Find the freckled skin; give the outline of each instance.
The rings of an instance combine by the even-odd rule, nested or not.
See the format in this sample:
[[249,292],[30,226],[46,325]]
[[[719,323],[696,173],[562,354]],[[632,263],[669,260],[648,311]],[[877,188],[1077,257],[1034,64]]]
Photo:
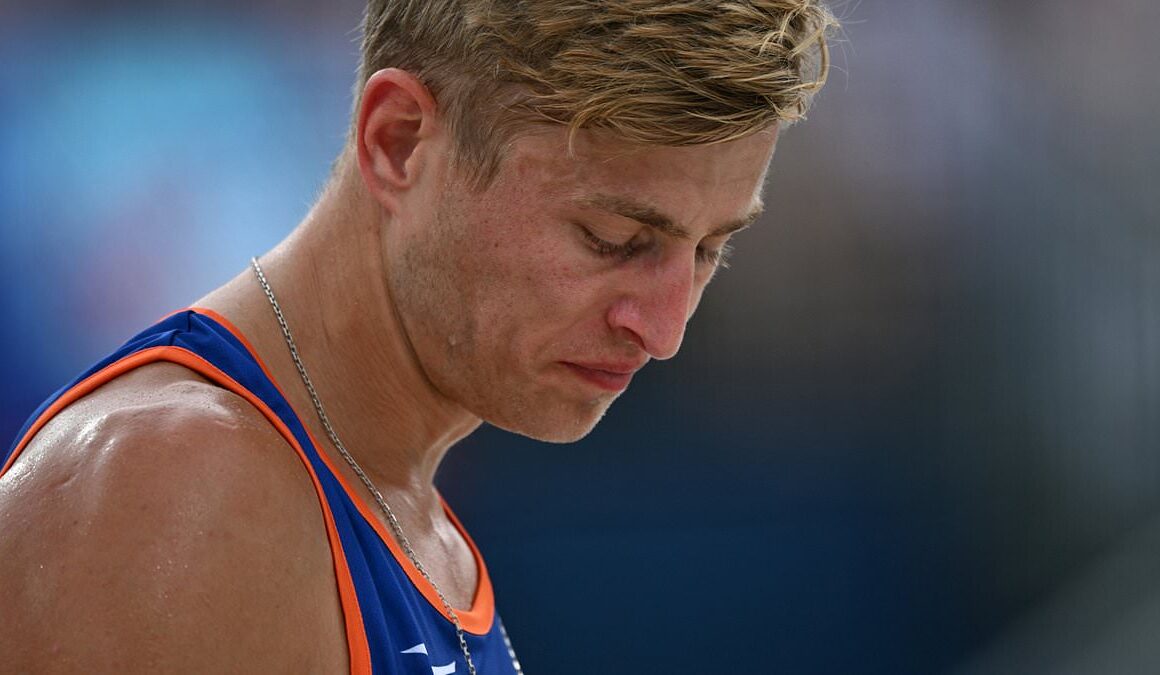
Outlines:
[[[445,452],[483,421],[548,442],[574,440],[590,432],[616,395],[581,378],[564,362],[632,364],[675,356],[688,321],[714,271],[697,253],[718,250],[726,237],[707,234],[753,212],[776,139],[773,129],[731,143],[683,148],[633,147],[599,134],[581,132],[570,156],[564,129],[543,130],[515,140],[490,187],[475,192],[448,166],[450,139],[429,92],[410,74],[389,69],[373,75],[365,88],[354,146],[340,160],[335,179],[295,232],[261,259],[334,427],[391,506],[418,557],[453,607],[469,608],[479,586],[479,570],[465,541],[448,519],[432,481]],[[149,364],[106,385],[60,414],[31,443],[0,485],[0,578],[26,581],[0,585],[0,639],[3,664],[15,672],[125,672],[127,658],[143,672],[344,672],[350,656],[322,512],[312,483],[293,451],[259,411],[245,400],[173,364]],[[225,315],[246,336],[314,439],[326,438],[263,292],[248,269],[193,304]],[[665,214],[691,236],[678,240],[625,217],[577,202],[595,193],[632,198]],[[366,504],[375,500],[333,448],[323,440],[316,447]],[[632,257],[602,255],[581,228],[607,242],[641,244]]]
[[573,222],[581,222],[626,239],[643,229],[639,222],[575,207],[576,198],[595,192],[627,195],[656,205],[700,238],[719,223],[744,216],[758,197],[776,137],[772,132],[721,145],[684,148],[631,148],[582,132],[576,157],[568,157],[562,129],[517,140],[492,184],[476,194],[450,179],[430,212],[383,238],[389,273],[388,284],[404,328],[428,378],[441,393],[493,425],[543,440],[565,442],[579,439],[591,430],[617,395],[582,385],[559,362],[639,361],[673,357],[713,269],[694,260],[697,244],[720,248],[724,241],[677,241],[655,234],[656,246],[632,260],[611,260],[598,256]]

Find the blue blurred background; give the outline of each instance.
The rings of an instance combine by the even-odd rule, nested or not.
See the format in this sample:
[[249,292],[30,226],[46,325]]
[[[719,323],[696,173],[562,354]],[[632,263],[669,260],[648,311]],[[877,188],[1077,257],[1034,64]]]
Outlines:
[[[925,0],[865,0],[839,9],[849,20],[833,78],[807,123],[791,129],[780,142],[762,223],[740,236],[732,268],[713,283],[677,360],[648,367],[596,432],[578,445],[549,447],[485,428],[450,454],[439,484],[486,553],[508,627],[528,673],[1160,673],[1160,201],[1154,191],[1160,172],[1160,6],[1147,0],[1026,2]],[[145,325],[227,280],[293,229],[313,199],[344,139],[361,2],[74,2],[0,1],[0,437],[8,439],[43,397]]]

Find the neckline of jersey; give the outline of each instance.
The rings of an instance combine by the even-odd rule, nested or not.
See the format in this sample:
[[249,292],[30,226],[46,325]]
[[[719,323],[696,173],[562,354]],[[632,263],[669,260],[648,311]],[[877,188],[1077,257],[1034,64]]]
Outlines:
[[[329,454],[323,450],[298,413],[290,404],[289,399],[252,344],[238,327],[217,311],[205,307],[191,306],[179,311],[191,311],[217,323],[240,342],[250,357],[286,402],[287,406],[305,431],[315,451],[360,513],[387,547],[395,561],[405,573],[412,584],[435,610],[448,621],[452,621],[433,585],[418,570],[391,533],[376,515],[377,510],[352,487]],[[472,634],[483,635],[489,632],[494,618],[494,598],[492,585],[481,553],[461,522],[437,490],[444,513],[470,549],[477,571],[477,582],[470,609],[453,608],[463,629]]]

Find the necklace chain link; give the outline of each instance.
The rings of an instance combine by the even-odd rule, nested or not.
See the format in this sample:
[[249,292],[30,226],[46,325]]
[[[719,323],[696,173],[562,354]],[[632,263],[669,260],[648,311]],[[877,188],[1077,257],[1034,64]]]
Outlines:
[[[476,670],[465,638],[465,634],[457,614],[443,593],[417,557],[396,516],[380,492],[337,436],[321,403],[320,399],[300,357],[296,344],[280,307],[256,257],[251,259],[251,265],[279,323],[293,361],[309,394],[319,419],[331,442],[374,498],[379,507],[385,515],[395,537],[414,566],[435,591],[455,627],[459,645],[464,656],[470,675],[476,675]],[[500,629],[517,675],[522,671],[502,623]]]

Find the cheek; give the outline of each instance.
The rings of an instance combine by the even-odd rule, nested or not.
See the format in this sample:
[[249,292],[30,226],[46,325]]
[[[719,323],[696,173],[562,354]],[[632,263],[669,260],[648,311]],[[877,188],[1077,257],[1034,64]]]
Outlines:
[[544,246],[514,249],[506,249],[502,255],[495,249],[496,255],[484,263],[490,268],[479,277],[488,280],[477,287],[476,303],[488,316],[480,318],[484,325],[503,326],[507,335],[502,337],[520,340],[542,334],[564,331],[592,306],[591,284],[586,285],[563,255]]
[[571,303],[566,300],[576,297],[582,286],[580,282],[576,247],[569,241],[562,225],[554,222],[540,210],[527,208],[516,201],[511,208],[489,213],[478,221],[467,264],[472,270],[471,276],[478,280],[473,289],[484,303],[495,311],[514,316],[533,317],[550,316],[565,313]]
[[576,263],[577,252],[561,244],[560,237],[531,238],[532,245],[497,247],[493,258],[489,261],[488,284],[481,286],[476,306],[482,310],[473,323],[502,349],[510,349],[514,358],[538,360],[558,358],[560,352],[579,342],[593,342],[600,327],[604,324],[600,300],[603,296],[593,272]]
[[526,190],[511,189],[486,200],[486,206],[479,202],[461,205],[456,216],[468,225],[454,264],[460,271],[460,288],[477,342],[489,344],[489,351],[508,351],[512,358],[543,359],[578,342],[593,343],[603,322],[601,299],[608,296],[596,257],[587,252],[577,234],[552,214],[552,200],[545,197],[532,202]]

